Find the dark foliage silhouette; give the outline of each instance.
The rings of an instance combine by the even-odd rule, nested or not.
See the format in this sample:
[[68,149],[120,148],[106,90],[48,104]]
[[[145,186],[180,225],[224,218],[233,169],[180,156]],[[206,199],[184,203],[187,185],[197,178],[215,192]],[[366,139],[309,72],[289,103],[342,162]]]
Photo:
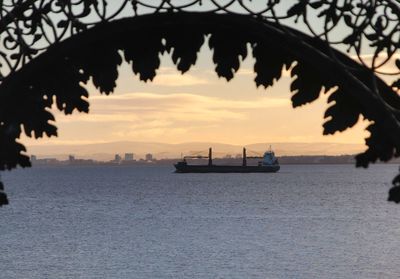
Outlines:
[[4,205],[7,205],[8,204],[8,200],[7,196],[4,192],[4,186],[2,182],[0,182],[0,207]]
[[[100,92],[107,94],[113,93],[118,75],[118,68],[123,59],[131,64],[133,73],[144,81],[151,81],[156,76],[160,63],[159,55],[166,52],[170,54],[178,70],[185,74],[196,62],[197,53],[208,37],[217,75],[229,81],[234,77],[240,66],[240,61],[248,56],[248,45],[256,62],[254,66],[256,85],[267,88],[281,78],[282,69],[290,70],[293,80],[291,86],[293,108],[313,102],[322,94],[329,94],[328,105],[325,115],[324,134],[333,134],[353,127],[361,117],[369,121],[368,130],[371,134],[366,140],[367,150],[356,156],[357,166],[365,167],[378,160],[385,162],[400,155],[400,98],[397,92],[400,86],[400,79],[388,85],[382,78],[384,66],[391,65],[398,70],[388,74],[400,77],[400,60],[396,59],[400,22],[400,6],[394,1],[308,1],[300,0],[279,15],[281,1],[266,0],[261,9],[256,10],[257,5],[249,1],[231,0],[222,5],[215,0],[203,1],[189,1],[185,4],[179,1],[162,1],[152,5],[150,1],[134,1],[120,0],[113,3],[113,10],[103,1],[79,1],[57,0],[27,1],[10,0],[1,2],[0,39],[5,51],[0,51],[0,169],[12,169],[18,165],[25,167],[30,165],[24,146],[17,141],[23,131],[28,137],[57,136],[55,120],[49,109],[54,105],[66,114],[89,111],[88,93],[82,84],[91,81]],[[398,176],[393,182],[395,188],[391,189],[389,200],[400,202],[399,180]],[[287,25],[294,19],[308,28],[304,33]],[[344,28],[343,37],[330,38],[337,28]],[[369,47],[370,56],[362,56],[365,44]],[[211,8],[204,11],[202,2],[207,2]],[[349,53],[345,54],[337,49],[344,46]]]

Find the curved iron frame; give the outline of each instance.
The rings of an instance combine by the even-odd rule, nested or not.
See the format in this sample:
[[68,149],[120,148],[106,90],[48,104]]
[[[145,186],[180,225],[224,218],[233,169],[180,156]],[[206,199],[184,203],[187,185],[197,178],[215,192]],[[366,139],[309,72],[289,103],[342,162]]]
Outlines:
[[348,50],[349,54],[377,74],[392,75],[396,76],[400,74],[399,68],[400,64],[396,53],[400,45],[400,5],[397,1],[389,0],[335,0],[295,1],[292,6],[288,7],[286,1],[267,0],[263,1],[239,0],[161,0],[155,1],[141,0],[6,0],[0,2],[0,44],[2,48],[0,52],[0,82],[10,74],[18,70],[53,45],[59,43],[69,37],[98,25],[126,17],[132,17],[148,14],[155,14],[181,12],[208,12],[220,14],[241,14],[263,19],[283,26],[294,21],[301,24],[300,28],[310,35],[326,42],[331,46]]

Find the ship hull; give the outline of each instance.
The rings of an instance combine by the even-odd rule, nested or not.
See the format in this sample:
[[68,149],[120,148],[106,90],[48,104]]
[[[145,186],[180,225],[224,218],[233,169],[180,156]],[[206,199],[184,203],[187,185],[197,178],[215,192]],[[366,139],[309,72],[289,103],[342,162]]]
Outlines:
[[183,165],[175,164],[176,171],[174,172],[181,173],[274,173],[280,170],[280,165],[264,166],[235,166],[213,165]]

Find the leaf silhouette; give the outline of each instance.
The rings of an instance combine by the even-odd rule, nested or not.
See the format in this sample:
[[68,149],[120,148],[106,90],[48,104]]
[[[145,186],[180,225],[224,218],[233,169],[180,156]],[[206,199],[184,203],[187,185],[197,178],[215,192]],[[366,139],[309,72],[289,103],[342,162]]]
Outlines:
[[146,81],[152,81],[156,74],[156,69],[158,69],[160,65],[160,61],[159,54],[165,51],[165,47],[162,43],[162,37],[160,33],[155,32],[151,32],[146,34],[142,33],[135,34],[135,39],[129,38],[123,42],[123,48],[126,62],[132,62],[132,69],[135,74],[139,74],[141,80]]
[[376,162],[378,159],[385,162],[391,159],[395,156],[400,156],[400,135],[397,135],[397,140],[393,141],[388,135],[384,129],[385,127],[384,123],[372,123],[367,129],[370,133],[370,137],[367,138],[366,141],[368,148],[365,152],[357,155],[356,158],[356,165],[359,167],[368,167],[369,162]]
[[322,89],[324,83],[319,75],[317,70],[312,67],[306,62],[302,61],[297,63],[293,68],[291,74],[292,77],[295,77],[295,79],[292,83],[290,89],[294,93],[291,98],[293,107],[297,107],[305,104],[310,103],[318,98]]
[[[400,203],[400,186],[393,186],[389,191],[388,201],[392,201],[396,203]],[[395,179],[400,177],[399,174]]]
[[61,61],[54,66],[51,73],[49,73],[50,79],[43,81],[42,86],[45,92],[49,92],[49,96],[56,96],[56,102],[57,108],[67,114],[71,114],[75,109],[80,112],[89,112],[89,103],[85,100],[89,95],[86,89],[80,85],[81,82],[86,82],[88,78],[87,75],[80,71],[79,66],[68,56],[60,59]]
[[209,41],[209,46],[213,51],[213,62],[217,65],[215,69],[219,77],[224,77],[228,81],[234,77],[234,73],[237,72],[240,66],[240,59],[244,60],[247,56],[247,43],[249,40],[244,34],[235,32],[231,29],[219,29],[213,32],[212,31]]
[[6,125],[0,125],[0,170],[15,168],[18,164],[23,167],[27,167],[31,166],[29,159],[30,158],[22,153],[26,151],[24,146],[16,141],[16,139],[19,135],[21,131],[17,125],[13,124]]
[[4,205],[10,204],[9,203],[6,193],[4,191],[4,186],[2,182],[0,180],[0,207]]
[[341,132],[349,128],[354,126],[357,122],[360,116],[360,109],[358,104],[348,94],[339,88],[328,97],[328,103],[335,103],[327,109],[325,113],[325,118],[327,121],[323,124],[324,130],[324,135],[330,134],[334,134],[336,132]]
[[400,203],[400,174],[398,174],[393,180],[392,182],[393,186],[390,190],[389,192],[388,201],[392,201],[396,203]]
[[[55,121],[54,115],[47,110],[47,105],[42,98],[30,95],[32,96],[26,96],[24,101],[19,103],[19,108],[25,112],[24,115],[25,117],[20,121],[23,125],[25,133],[27,136],[31,137],[33,133],[35,138],[40,138],[45,134],[49,137],[53,136],[57,136],[57,128],[49,121]],[[35,115],[35,118],[29,117],[31,115]],[[28,92],[28,94],[33,92],[26,91]]]
[[288,17],[294,16],[298,16],[297,17],[305,14],[306,12],[307,5],[309,1],[307,0],[299,0],[298,3],[294,4],[291,8],[288,9],[287,14]]
[[104,44],[98,47],[92,49],[92,47],[82,51],[79,56],[79,58],[74,58],[81,62],[82,68],[87,76],[91,76],[93,81],[94,86],[99,89],[101,93],[109,94],[113,91],[116,86],[116,81],[118,77],[118,66],[122,64],[122,59],[118,52],[118,50],[116,47],[109,44],[105,45]]
[[397,79],[397,80],[393,82],[391,86],[396,89],[398,89],[396,90],[400,89],[400,79]]
[[284,67],[288,70],[294,60],[289,52],[283,48],[275,48],[269,45],[258,42],[253,46],[253,56],[256,61],[254,66],[254,70],[256,74],[255,82],[257,86],[263,86],[266,88],[273,85],[274,80],[278,81],[281,77]]
[[168,52],[172,52],[172,59],[176,66],[177,64],[177,69],[183,73],[188,71],[192,65],[195,65],[197,58],[197,54],[204,43],[204,34],[200,30],[196,32],[192,29],[190,29],[184,26],[179,32],[171,32],[166,35],[166,43],[165,47]]

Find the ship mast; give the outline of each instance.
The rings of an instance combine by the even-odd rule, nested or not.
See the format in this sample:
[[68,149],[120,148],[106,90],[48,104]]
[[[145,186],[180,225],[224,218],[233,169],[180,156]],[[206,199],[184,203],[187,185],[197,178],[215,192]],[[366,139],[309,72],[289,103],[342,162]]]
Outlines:
[[242,165],[245,166],[247,166],[247,161],[246,152],[246,148],[243,148],[243,161]]

